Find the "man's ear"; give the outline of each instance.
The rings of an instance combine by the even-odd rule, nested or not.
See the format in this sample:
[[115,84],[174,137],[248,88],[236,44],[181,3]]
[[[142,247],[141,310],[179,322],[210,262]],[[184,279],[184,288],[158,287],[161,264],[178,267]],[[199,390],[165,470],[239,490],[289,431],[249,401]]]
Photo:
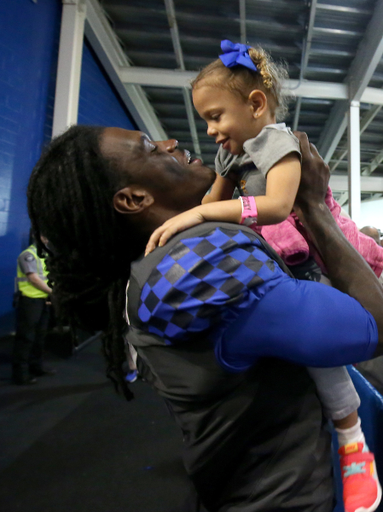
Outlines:
[[260,90],[256,89],[252,90],[248,97],[248,99],[251,105],[253,112],[253,116],[258,118],[266,111],[267,107],[267,98],[264,92]]
[[129,186],[131,187],[126,187],[120,190],[114,195],[113,200],[113,204],[115,209],[120,213],[125,214],[129,214],[140,213],[151,205],[154,201],[153,196],[146,190],[140,187],[134,186]]

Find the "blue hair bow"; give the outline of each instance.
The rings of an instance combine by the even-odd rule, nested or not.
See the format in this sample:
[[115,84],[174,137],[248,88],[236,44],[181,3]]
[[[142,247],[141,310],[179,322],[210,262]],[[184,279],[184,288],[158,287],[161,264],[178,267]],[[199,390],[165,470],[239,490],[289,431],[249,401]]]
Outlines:
[[242,44],[238,43],[233,43],[229,40],[221,40],[221,48],[224,53],[219,56],[224,65],[229,68],[234,66],[241,65],[253,71],[257,71],[257,66],[254,64],[249,55],[248,49],[252,47]]

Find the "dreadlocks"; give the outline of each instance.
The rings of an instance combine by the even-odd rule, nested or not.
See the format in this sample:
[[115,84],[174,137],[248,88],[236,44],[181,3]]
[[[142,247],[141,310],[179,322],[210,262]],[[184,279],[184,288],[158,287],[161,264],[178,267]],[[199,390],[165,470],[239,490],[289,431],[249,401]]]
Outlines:
[[129,236],[122,236],[121,219],[113,207],[112,198],[117,189],[119,178],[115,163],[103,156],[100,150],[99,140],[104,128],[100,127],[73,126],[62,135],[53,140],[41,157],[32,173],[28,188],[28,208],[34,234],[40,254],[45,248],[41,241],[41,235],[49,239],[47,261],[50,283],[54,283],[52,299],[60,317],[69,320],[72,328],[80,325],[89,329],[103,331],[103,352],[107,362],[107,375],[129,401],[133,396],[127,386],[121,367],[126,358],[122,330],[126,326],[122,315],[124,307],[126,285],[130,275],[130,264],[138,255]]

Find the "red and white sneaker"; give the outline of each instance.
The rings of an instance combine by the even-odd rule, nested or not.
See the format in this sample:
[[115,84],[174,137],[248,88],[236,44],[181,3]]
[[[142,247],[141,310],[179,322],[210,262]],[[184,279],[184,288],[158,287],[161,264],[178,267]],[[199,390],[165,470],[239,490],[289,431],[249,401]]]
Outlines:
[[359,443],[351,443],[341,447],[338,451],[340,458],[343,486],[343,499],[346,512],[372,512],[376,510],[381,500],[382,494],[382,490],[377,475],[374,456],[368,449],[367,445],[361,442]]

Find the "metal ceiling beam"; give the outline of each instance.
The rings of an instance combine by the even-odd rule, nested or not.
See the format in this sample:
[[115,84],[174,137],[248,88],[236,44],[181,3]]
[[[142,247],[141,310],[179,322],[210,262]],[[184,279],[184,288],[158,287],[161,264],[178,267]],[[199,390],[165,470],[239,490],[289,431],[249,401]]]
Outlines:
[[318,10],[331,15],[335,12],[337,14],[355,14],[359,16],[364,15],[369,15],[370,11],[367,9],[358,7],[356,8],[349,6],[336,5],[326,4],[318,4]]
[[349,108],[348,123],[348,151],[349,155],[348,162],[348,181],[349,203],[349,214],[356,224],[359,224],[360,220],[361,200],[360,177],[361,168],[360,167],[360,105],[359,101],[352,101]]
[[189,125],[190,132],[193,144],[195,156],[198,158],[202,159],[202,154],[200,145],[199,138],[194,116],[193,107],[190,91],[188,88],[183,88],[183,94]]
[[[119,75],[122,81],[126,84],[132,84],[156,87],[177,88],[186,87],[191,88],[190,83],[197,76],[197,72],[177,70],[171,70],[160,68],[138,67],[131,66],[119,68]],[[284,88],[288,94],[292,93],[298,97],[340,100],[348,100],[348,85],[340,83],[313,81],[302,81],[289,79],[286,83]],[[361,98],[361,102],[374,104],[383,105],[383,89],[372,88],[368,87],[365,90]]]
[[363,168],[362,171],[362,176],[369,176],[379,165],[383,160],[383,151],[379,152],[368,166]]
[[53,119],[52,138],[64,132],[70,126],[77,123],[80,85],[82,55],[84,35],[84,25],[86,13],[86,6],[84,0],[63,0],[63,4],[61,24],[57,75]]
[[371,79],[378,65],[382,58],[383,52],[383,1],[379,0],[376,5],[371,22],[367,28],[365,36],[358,48],[357,54],[351,65],[348,75],[348,80],[350,92],[349,95],[351,101],[360,101],[363,93]]
[[[301,82],[304,78],[309,59],[312,40],[313,31],[316,9],[317,0],[312,0],[310,7],[309,21],[307,27],[307,33],[303,43],[302,55],[301,60],[301,67],[300,71],[299,82]],[[298,98],[295,109],[293,125],[293,131],[297,130],[299,119],[301,107],[301,98]]]
[[293,131],[296,131],[298,126],[300,113],[301,110],[302,98],[298,96],[295,107],[294,118],[292,128]]
[[347,127],[348,101],[337,101],[333,107],[329,116],[325,124],[317,144],[318,150],[327,164],[329,162]]
[[[185,67],[181,43],[180,40],[174,4],[173,0],[165,0],[165,4],[172,41],[177,63],[181,71],[185,71]],[[194,115],[193,107],[191,99],[190,92],[186,86],[184,86],[182,91],[189,125],[189,127],[195,153],[198,158],[202,158],[198,135]]]
[[[383,192],[383,177],[371,176],[361,176],[361,193],[379,193]],[[344,192],[348,191],[348,176],[332,175],[329,182],[331,189],[335,192]]]
[[121,98],[140,130],[144,131],[154,140],[166,140],[168,137],[146,95],[142,89],[138,84],[123,84],[120,73],[121,67],[125,70],[129,69],[130,64],[98,1],[99,0],[86,0],[87,12],[87,17],[85,25],[85,34],[93,49],[97,55],[110,79],[116,88]]
[[348,202],[348,198],[349,196],[348,191],[344,192],[340,196],[337,201],[341,207],[347,203]]
[[246,0],[239,0],[239,4],[240,24],[240,39],[242,44],[247,44],[246,20]]
[[190,82],[197,76],[197,72],[193,72],[178,70],[171,70],[159,68],[139,67],[131,67],[127,68],[120,68],[120,74],[121,78],[124,83],[137,84],[158,87],[190,87]]
[[185,70],[185,68],[182,49],[179,36],[178,26],[176,18],[175,9],[173,0],[164,0],[166,9],[173,47],[175,53],[176,61],[178,65],[181,70]]
[[347,126],[347,122],[346,115],[351,101],[365,101],[364,96],[367,85],[370,81],[378,63],[381,59],[383,54],[383,0],[378,0],[372,16],[371,21],[366,30],[364,38],[359,46],[354,60],[350,68],[344,83],[348,85],[348,102],[338,102],[334,107],[326,123],[321,136],[318,142],[318,149],[327,163],[329,161]]
[[[382,105],[376,105],[365,113],[361,119],[360,126],[360,135],[364,132],[382,108]],[[333,172],[347,155],[348,153],[348,148],[339,155],[336,162],[330,167],[330,172]]]
[[307,33],[306,37],[304,50],[303,55],[302,69],[301,70],[300,78],[303,79],[308,64],[310,53],[314,28],[314,24],[317,6],[317,0],[312,0],[310,8],[309,20],[307,28]]

